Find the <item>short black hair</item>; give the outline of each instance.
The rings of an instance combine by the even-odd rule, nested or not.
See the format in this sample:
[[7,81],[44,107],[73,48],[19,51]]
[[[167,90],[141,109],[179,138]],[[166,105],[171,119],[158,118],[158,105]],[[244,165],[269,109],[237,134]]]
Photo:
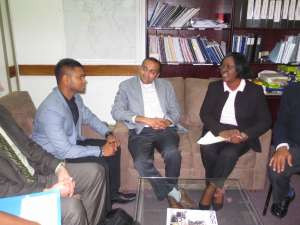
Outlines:
[[221,63],[222,66],[224,60],[229,57],[232,57],[234,61],[235,65],[235,68],[237,73],[239,77],[244,79],[253,78],[252,72],[248,62],[247,61],[244,55],[240,53],[236,52],[230,52],[224,57]]
[[75,67],[79,67],[83,68],[82,64],[75,60],[71,58],[63,58],[56,64],[55,69],[55,74],[57,82],[58,85],[61,79],[63,74],[65,74],[67,69],[74,69]]
[[161,62],[157,59],[153,57],[148,57],[144,59],[142,63],[142,67],[146,61],[151,61],[159,65],[159,72],[161,68]]

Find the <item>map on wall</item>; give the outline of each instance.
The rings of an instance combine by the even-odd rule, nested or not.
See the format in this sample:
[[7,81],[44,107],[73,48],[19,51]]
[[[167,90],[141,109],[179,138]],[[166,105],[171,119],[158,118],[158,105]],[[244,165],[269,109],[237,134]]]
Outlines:
[[136,55],[137,31],[137,0],[63,0],[64,25],[66,41],[66,56],[79,59],[83,62],[92,63],[99,63],[122,62],[126,63],[135,61],[137,57]]

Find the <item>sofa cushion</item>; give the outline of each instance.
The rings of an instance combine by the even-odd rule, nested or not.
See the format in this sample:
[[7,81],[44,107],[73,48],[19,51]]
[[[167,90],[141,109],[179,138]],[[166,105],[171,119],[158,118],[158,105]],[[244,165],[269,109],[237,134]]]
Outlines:
[[180,106],[182,116],[184,113],[184,83],[184,79],[181,77],[173,77],[171,78],[164,78],[167,80],[173,85],[177,99],[178,102]]
[[36,109],[34,105],[28,92],[24,91],[17,91],[0,98],[0,104],[4,106],[11,114],[16,121],[19,126],[23,129],[26,134],[26,135],[31,136],[34,117],[35,115]]
[[185,91],[184,96],[185,94],[185,98],[184,113],[185,111],[184,122],[185,124],[191,126],[201,126],[202,128],[202,122],[200,119],[199,114],[207,89],[209,81],[208,79],[191,78],[187,78],[186,80],[185,78]]

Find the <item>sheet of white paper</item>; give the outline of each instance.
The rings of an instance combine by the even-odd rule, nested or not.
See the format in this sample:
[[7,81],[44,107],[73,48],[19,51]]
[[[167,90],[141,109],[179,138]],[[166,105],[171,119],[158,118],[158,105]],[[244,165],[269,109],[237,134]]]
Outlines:
[[49,193],[49,194],[37,196],[26,196],[21,202],[21,210],[20,217],[40,223],[42,225],[56,225],[58,221],[62,219],[58,218],[57,199],[56,193]]
[[205,135],[198,140],[197,143],[201,145],[207,145],[216,143],[226,141],[226,139],[222,137],[218,136],[214,136],[211,131],[208,131]]
[[177,224],[181,225],[190,224],[197,224],[214,225],[218,225],[215,211],[211,210],[195,210],[183,209],[167,208],[167,216],[166,225],[172,225]]

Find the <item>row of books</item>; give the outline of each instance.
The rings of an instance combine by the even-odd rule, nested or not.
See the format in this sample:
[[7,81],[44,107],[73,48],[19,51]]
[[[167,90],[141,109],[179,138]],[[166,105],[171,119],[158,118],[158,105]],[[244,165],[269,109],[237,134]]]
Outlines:
[[245,17],[249,20],[273,20],[273,22],[279,22],[282,20],[296,21],[300,21],[300,0],[248,0],[247,11],[247,17]]
[[151,17],[150,17],[148,26],[151,27],[157,27],[166,28],[164,27],[178,28],[182,27],[187,26],[190,21],[190,19],[196,15],[199,12],[200,8],[192,8],[184,7],[180,5],[171,5],[167,3],[164,3],[160,1],[157,1]]
[[243,35],[239,35],[235,34],[233,35],[232,48],[232,52],[238,52],[244,54],[248,62],[258,62],[259,60],[259,53],[261,49],[262,36],[256,36],[253,34]]
[[155,57],[163,63],[180,63],[203,64],[220,64],[226,53],[226,43],[224,42],[219,43],[215,41],[210,41],[205,37],[193,37],[189,38],[168,36],[163,36],[149,35],[149,57]]
[[299,64],[300,62],[300,34],[296,36],[286,36],[285,40],[282,40],[276,43],[275,47],[274,47],[269,56],[269,60],[273,62],[274,63],[280,63],[284,64],[293,63]]

